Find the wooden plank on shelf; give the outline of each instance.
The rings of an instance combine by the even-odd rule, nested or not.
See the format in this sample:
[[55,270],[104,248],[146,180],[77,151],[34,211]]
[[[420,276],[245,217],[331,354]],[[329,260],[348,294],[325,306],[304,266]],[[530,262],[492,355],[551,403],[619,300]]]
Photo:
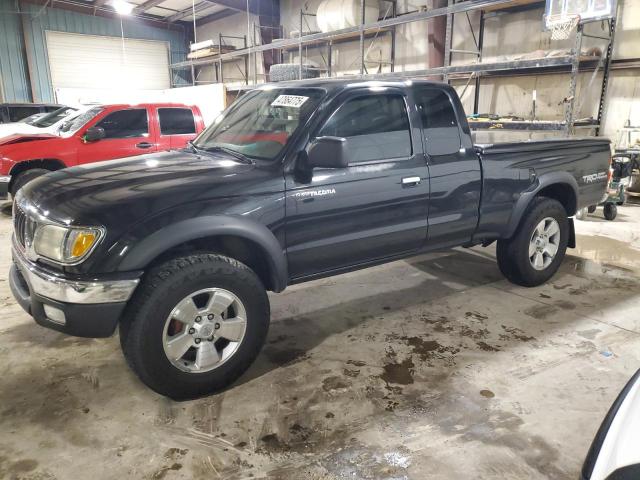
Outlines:
[[207,48],[196,50],[187,54],[187,59],[196,59],[208,57],[216,56],[221,53],[226,53],[231,52],[236,50],[236,47],[225,45],[221,47],[217,45],[212,46]]

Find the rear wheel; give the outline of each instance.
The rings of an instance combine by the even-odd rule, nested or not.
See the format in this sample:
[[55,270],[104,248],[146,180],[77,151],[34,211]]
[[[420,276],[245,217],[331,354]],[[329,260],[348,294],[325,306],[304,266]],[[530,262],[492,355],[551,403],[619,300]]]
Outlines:
[[153,269],[140,286],[120,325],[121,344],[128,363],[144,383],[157,392],[175,399],[193,398],[215,392],[226,387],[246,371],[258,354],[265,340],[269,323],[269,304],[265,289],[257,275],[243,264],[224,256],[208,254],[199,254],[171,260]]
[[617,208],[615,204],[613,203],[606,203],[604,206],[603,211],[604,217],[606,220],[610,220],[610,221],[615,219],[617,215]]
[[541,197],[534,200],[525,214],[515,234],[509,239],[500,239],[497,244],[497,257],[499,268],[508,280],[516,284],[529,287],[540,285],[553,276],[558,269],[565,255],[569,236],[569,227],[566,210],[557,200]]
[[587,208],[587,210],[589,214],[593,214],[596,210],[596,205],[592,205]]
[[18,174],[13,181],[11,189],[11,193],[14,198],[18,191],[28,183],[37,178],[45,174],[50,173],[48,169],[34,168],[25,171]]

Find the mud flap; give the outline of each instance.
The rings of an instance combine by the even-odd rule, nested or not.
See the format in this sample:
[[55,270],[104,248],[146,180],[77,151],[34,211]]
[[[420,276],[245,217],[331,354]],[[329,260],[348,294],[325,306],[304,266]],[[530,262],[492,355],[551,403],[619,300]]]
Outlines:
[[574,224],[574,219],[572,218],[568,218],[569,226],[569,237],[567,247],[570,248],[575,248],[576,246],[576,238]]

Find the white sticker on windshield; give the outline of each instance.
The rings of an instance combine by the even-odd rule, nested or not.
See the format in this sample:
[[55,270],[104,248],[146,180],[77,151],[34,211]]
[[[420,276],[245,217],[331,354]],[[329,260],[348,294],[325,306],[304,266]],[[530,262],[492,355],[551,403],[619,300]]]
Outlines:
[[290,95],[279,95],[271,104],[271,106],[280,106],[285,107],[300,108],[306,101],[309,97],[304,96]]

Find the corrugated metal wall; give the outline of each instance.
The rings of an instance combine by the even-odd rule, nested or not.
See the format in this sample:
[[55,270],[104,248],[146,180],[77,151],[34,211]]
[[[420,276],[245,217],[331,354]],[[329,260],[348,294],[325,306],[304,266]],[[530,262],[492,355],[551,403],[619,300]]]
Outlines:
[[[22,4],[24,20],[19,14],[8,13],[17,11],[17,0],[0,0],[0,66],[5,95],[5,100],[54,102],[54,93],[52,88],[47,53],[45,32],[48,30],[73,33],[112,36],[121,37],[121,26],[119,20],[82,14],[66,10],[48,8],[38,14],[42,7],[26,3]],[[188,44],[186,33],[154,27],[137,22],[133,19],[123,19],[124,37],[139,39],[169,41],[172,63],[186,59]],[[31,74],[33,100],[29,88],[27,64]],[[22,41],[21,22],[24,26],[24,46]],[[181,83],[175,79],[174,83]]]
[[7,102],[22,101],[30,101],[30,93],[25,59],[23,53],[24,48],[20,15],[18,9],[17,0],[0,0],[0,94],[0,99]]

